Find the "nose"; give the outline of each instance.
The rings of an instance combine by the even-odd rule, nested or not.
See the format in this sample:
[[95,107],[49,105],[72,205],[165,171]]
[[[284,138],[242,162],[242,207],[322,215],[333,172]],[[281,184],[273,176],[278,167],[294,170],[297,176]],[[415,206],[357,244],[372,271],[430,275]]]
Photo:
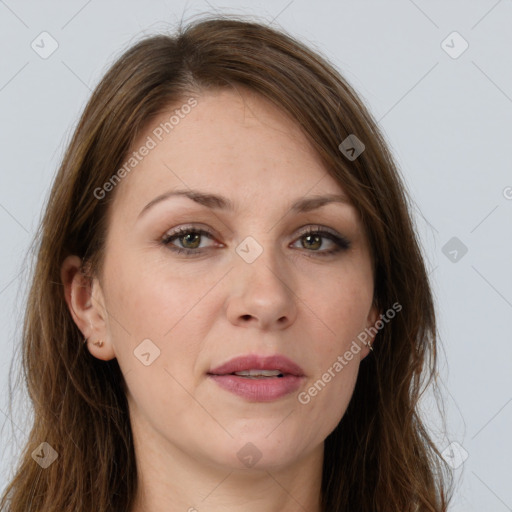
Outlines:
[[289,274],[270,249],[266,248],[256,260],[250,263],[235,255],[237,259],[235,264],[236,268],[230,274],[230,292],[226,312],[228,320],[234,325],[247,327],[252,326],[264,330],[284,329],[292,324],[295,320],[297,312],[297,296],[293,289],[293,285]]

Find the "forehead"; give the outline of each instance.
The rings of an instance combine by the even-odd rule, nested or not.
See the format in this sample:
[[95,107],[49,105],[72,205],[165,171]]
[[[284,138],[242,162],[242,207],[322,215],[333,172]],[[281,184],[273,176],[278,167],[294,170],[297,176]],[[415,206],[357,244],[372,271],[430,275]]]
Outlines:
[[[236,91],[223,89],[194,96],[195,107],[184,107],[192,104],[189,97],[184,98],[182,103],[171,106],[152,120],[134,143],[127,157],[134,167],[117,187],[116,194],[116,209],[123,209],[123,215],[137,215],[145,204],[156,196],[170,190],[190,188],[205,190],[231,197],[237,208],[261,205],[275,200],[284,204],[306,194],[343,193],[342,187],[327,172],[319,156],[296,122],[270,102],[254,92],[243,89]],[[143,150],[144,145],[150,150]]]

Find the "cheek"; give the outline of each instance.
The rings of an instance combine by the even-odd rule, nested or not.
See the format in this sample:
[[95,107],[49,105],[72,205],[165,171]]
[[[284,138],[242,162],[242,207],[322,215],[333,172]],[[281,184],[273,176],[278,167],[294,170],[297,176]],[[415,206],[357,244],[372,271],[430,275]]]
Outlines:
[[[185,386],[193,383],[193,369],[200,354],[211,322],[219,313],[215,308],[217,303],[213,304],[214,294],[206,294],[219,279],[211,273],[207,276],[199,276],[181,273],[171,268],[164,258],[148,259],[134,251],[128,256],[129,250],[124,258],[118,257],[116,265],[109,268],[108,299],[109,327],[117,358],[124,372],[135,370],[135,374],[144,380],[143,374],[152,382],[146,381],[146,387],[155,385],[155,390],[167,389],[161,386],[153,371],[149,372],[135,356],[143,340],[150,339],[156,348],[149,347],[158,355],[151,364],[151,368],[159,368],[164,374],[166,379],[172,379],[166,370],[177,378]],[[177,387],[175,382],[171,382],[172,388]],[[116,261],[114,253],[111,262]]]
[[357,338],[366,326],[373,295],[373,283],[370,269],[362,266],[346,266],[336,279],[325,279],[318,282],[322,285],[311,289],[315,291],[308,294],[308,305],[315,314],[317,327],[312,335],[315,339],[315,351],[311,355],[315,361],[314,372],[308,382],[301,403],[309,409],[309,413],[320,423],[325,422],[326,432],[332,431],[341,419],[351,398],[357,378],[360,360],[361,343]]
[[117,263],[110,274],[109,291],[109,297],[111,306],[126,325],[127,330],[146,337],[164,338],[184,320],[194,313],[194,308],[199,302],[208,284],[207,280],[199,280],[192,275],[185,275],[175,268],[171,269],[169,263],[162,257],[150,259],[134,250],[130,253],[128,249],[125,257],[117,259]]
[[325,350],[331,354],[341,350],[355,338],[366,326],[368,315],[372,304],[373,292],[373,285],[370,272],[366,273],[365,268],[348,266],[334,278],[332,274],[314,287],[308,293],[308,298],[307,302],[311,309],[322,322],[325,328],[321,337],[325,342]]
[[359,365],[358,359],[354,358],[341,367],[335,367],[335,360],[331,361],[317,374],[309,381],[299,397],[299,402],[306,420],[303,424],[305,436],[311,439],[325,439],[336,427],[342,418],[351,399],[357,378]]
[[[131,407],[151,422],[157,424],[156,418],[170,419],[170,410],[173,416],[186,415],[196,404],[186,390],[193,388],[194,376],[191,371],[202,348],[204,317],[201,313],[200,300],[205,291],[191,284],[191,280],[180,277],[161,266],[127,257],[112,269],[108,290],[108,305],[110,330],[117,358],[126,380]],[[149,365],[144,365],[142,354],[149,352]]]

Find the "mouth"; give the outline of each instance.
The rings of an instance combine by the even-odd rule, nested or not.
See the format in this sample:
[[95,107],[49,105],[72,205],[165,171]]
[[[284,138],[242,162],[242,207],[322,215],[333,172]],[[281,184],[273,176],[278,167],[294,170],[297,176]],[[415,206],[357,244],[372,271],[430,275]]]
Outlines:
[[253,369],[251,370],[244,370],[239,372],[235,372],[231,374],[250,379],[259,379],[276,378],[282,378],[286,375],[279,370],[261,370]]
[[243,398],[250,401],[265,402],[278,399],[296,391],[301,384],[305,376],[303,371],[295,362],[281,355],[267,357],[255,355],[250,355],[235,358],[209,371],[207,375],[222,388]]
[[217,367],[209,370],[208,374],[215,375],[226,375],[231,374],[251,378],[271,378],[289,375],[300,377],[304,376],[304,372],[300,366],[289,358],[278,354],[271,356],[262,356],[251,354],[251,355],[236,357]]

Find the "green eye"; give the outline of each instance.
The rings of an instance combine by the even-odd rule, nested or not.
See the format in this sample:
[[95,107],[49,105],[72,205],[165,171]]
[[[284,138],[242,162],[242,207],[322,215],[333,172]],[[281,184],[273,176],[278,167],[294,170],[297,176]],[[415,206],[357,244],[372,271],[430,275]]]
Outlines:
[[[302,246],[307,249],[311,249],[307,252],[313,252],[321,256],[334,254],[349,249],[350,243],[347,239],[324,229],[314,228],[310,228],[300,235],[299,240],[303,240]],[[318,251],[323,244],[323,239],[328,239],[336,246],[333,248],[328,250]]]
[[[197,253],[201,252],[199,248],[202,236],[207,236],[208,238],[212,238],[212,234],[202,229],[192,228],[180,228],[173,233],[166,235],[161,242],[177,253],[182,253],[184,252],[188,254]],[[172,244],[173,240],[178,240],[183,247],[177,247]]]
[[[302,240],[302,248],[319,256],[328,256],[346,250],[350,248],[350,243],[346,238],[324,229],[314,228],[310,228],[301,234],[297,240]],[[190,227],[180,228],[164,236],[161,243],[177,254],[183,253],[187,255],[197,255],[202,253],[207,247],[200,247],[202,236],[213,239],[213,235],[209,232],[203,229]],[[318,250],[324,245],[324,239],[330,240],[335,246],[328,250]],[[180,246],[174,245],[177,240]]]

